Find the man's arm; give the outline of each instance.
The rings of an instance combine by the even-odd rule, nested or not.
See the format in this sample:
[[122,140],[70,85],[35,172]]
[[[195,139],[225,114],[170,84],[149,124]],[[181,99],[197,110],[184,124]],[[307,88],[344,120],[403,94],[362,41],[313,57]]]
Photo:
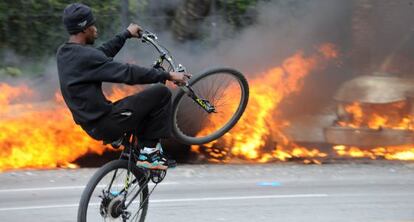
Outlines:
[[117,35],[111,40],[110,40],[102,45],[103,46],[98,47],[99,50],[103,51],[106,56],[110,57],[114,57],[121,49],[125,43],[125,42],[128,38],[135,37],[139,38],[139,31],[142,30],[141,27],[135,24],[130,24],[127,29],[123,32]]
[[147,68],[131,64],[117,62],[108,57],[100,56],[94,57],[96,56],[91,55],[88,63],[87,68],[82,70],[83,73],[81,81],[94,82],[104,82],[123,83],[132,85],[133,84],[142,84],[162,82],[171,78],[170,73],[153,68]]
[[103,51],[106,56],[110,57],[114,57],[121,49],[125,43],[126,40],[131,37],[130,31],[126,30],[125,31],[115,36],[114,38],[103,44],[99,47],[97,49]]
[[123,83],[132,85],[133,84],[142,84],[162,82],[166,80],[172,81],[179,85],[185,84],[186,82],[192,75],[188,73],[172,72],[168,72],[153,68],[147,68],[131,64],[115,62],[110,58],[105,58],[102,56],[90,61],[88,65],[90,65],[88,71],[83,70],[82,81],[93,82],[104,82]]

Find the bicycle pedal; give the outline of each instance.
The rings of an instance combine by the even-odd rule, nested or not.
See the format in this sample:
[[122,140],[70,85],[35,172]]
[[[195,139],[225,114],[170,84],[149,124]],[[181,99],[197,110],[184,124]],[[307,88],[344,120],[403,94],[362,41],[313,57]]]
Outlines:
[[161,182],[162,182],[166,175],[167,171],[165,170],[151,170],[150,173],[150,178],[153,183],[157,184]]

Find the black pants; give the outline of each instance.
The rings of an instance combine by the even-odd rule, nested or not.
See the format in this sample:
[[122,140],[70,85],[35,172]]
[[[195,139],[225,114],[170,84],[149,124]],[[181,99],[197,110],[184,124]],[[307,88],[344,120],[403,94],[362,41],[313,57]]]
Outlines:
[[171,92],[167,87],[161,84],[157,84],[139,93],[127,97],[115,102],[111,112],[94,123],[82,127],[90,136],[97,140],[112,141],[120,138],[125,132],[135,132],[139,140],[154,140],[162,138],[169,138],[171,131],[171,117],[172,113],[171,106]]

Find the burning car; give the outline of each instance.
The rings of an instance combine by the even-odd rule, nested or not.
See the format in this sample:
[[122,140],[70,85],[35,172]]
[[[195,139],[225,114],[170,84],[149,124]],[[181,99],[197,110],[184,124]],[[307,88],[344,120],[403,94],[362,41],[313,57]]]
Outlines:
[[350,150],[358,151],[359,155],[364,155],[359,147],[371,149],[371,154],[377,156],[382,156],[386,157],[387,149],[403,149],[408,146],[413,147],[414,141],[414,80],[401,78],[387,74],[381,73],[375,73],[372,75],[367,75],[361,76],[344,83],[333,98],[337,101],[337,119],[332,126],[325,128],[324,131],[326,142],[337,145],[333,147],[340,154]]

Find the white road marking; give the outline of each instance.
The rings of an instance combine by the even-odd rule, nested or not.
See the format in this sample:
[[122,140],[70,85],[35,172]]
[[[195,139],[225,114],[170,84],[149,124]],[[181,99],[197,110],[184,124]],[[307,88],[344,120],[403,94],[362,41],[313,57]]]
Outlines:
[[[252,196],[240,196],[218,197],[214,197],[194,198],[172,199],[168,199],[150,200],[150,203],[158,203],[181,202],[187,202],[206,201],[239,200],[263,199],[271,199],[294,198],[308,198],[327,197],[329,194],[293,194],[289,195],[274,195]],[[78,207],[78,204],[62,204],[60,205],[50,205],[36,206],[14,207],[0,208],[0,211],[14,211],[23,210],[42,209],[61,208],[74,207]],[[99,203],[93,203],[90,205],[99,205]]]
[[228,200],[239,200],[260,199],[270,199],[291,198],[303,198],[322,197],[326,197],[329,195],[327,194],[293,194],[291,195],[273,195],[253,196],[243,196],[223,197],[214,197],[194,198],[174,199],[166,199],[154,200],[150,200],[151,203],[158,203],[177,202],[188,202],[203,201],[207,201]]
[[[7,189],[0,189],[0,193],[19,192],[41,191],[63,190],[83,189],[87,186],[60,186],[58,187],[45,187],[29,188],[25,188]],[[176,182],[164,182],[159,184],[160,185],[175,185],[180,184]],[[120,184],[116,186],[124,186]],[[151,182],[149,185],[153,185]],[[104,185],[100,186],[98,187],[104,187],[102,186]]]
[[9,211],[24,210],[41,209],[61,208],[72,207],[76,207],[79,205],[77,204],[63,204],[61,205],[52,205],[34,206],[16,207],[4,208],[0,208],[0,211]]
[[62,186],[60,187],[50,187],[32,188],[24,188],[8,189],[4,189],[0,190],[0,193],[19,192],[36,191],[44,191],[61,190],[65,190],[78,189],[82,189],[86,187],[84,186]]

